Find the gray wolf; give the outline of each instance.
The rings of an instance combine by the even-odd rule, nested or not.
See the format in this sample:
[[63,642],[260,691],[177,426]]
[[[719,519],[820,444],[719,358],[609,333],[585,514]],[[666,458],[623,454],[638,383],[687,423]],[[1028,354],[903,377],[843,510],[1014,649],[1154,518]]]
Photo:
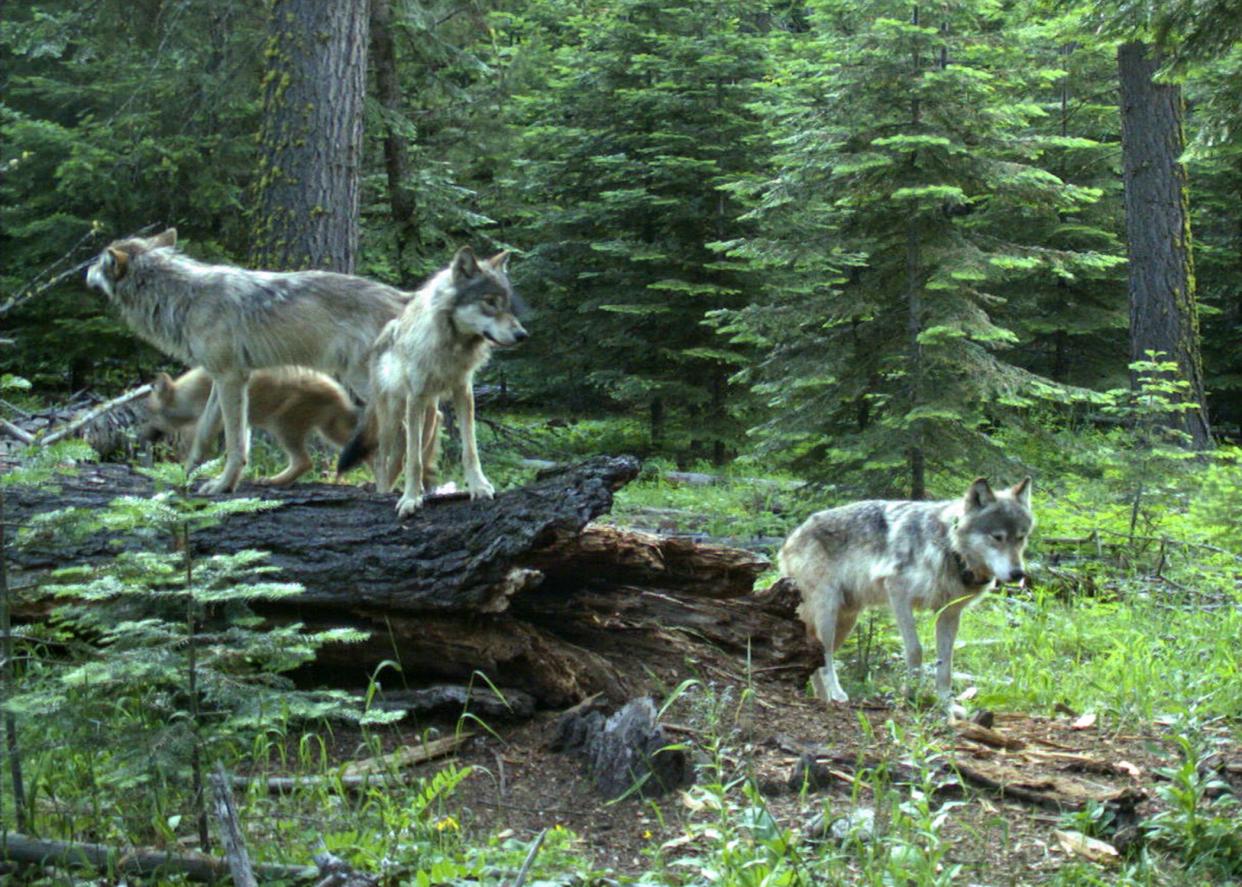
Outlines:
[[[221,411],[228,457],[222,474],[202,487],[205,494],[233,490],[243,474],[247,453],[247,378],[253,370],[279,366],[304,366],[336,375],[360,400],[368,399],[367,354],[383,327],[403,310],[410,294],[363,278],[323,271],[269,272],[200,263],[177,251],[175,228],[152,237],[121,240],[109,245],[87,271],[86,284],[107,296],[134,332],[173,358],[206,371],[215,385],[207,413]],[[209,444],[213,421],[199,423],[189,460],[196,463]]]
[[[357,436],[341,454],[337,472],[344,472],[377,448],[374,464],[377,491],[386,492],[393,487],[404,460],[405,484],[396,509],[400,517],[408,516],[422,505],[427,470],[434,459],[438,406],[441,397],[451,396],[461,431],[464,478],[470,498],[492,498],[494,489],[481,470],[475,439],[473,376],[497,347],[512,347],[529,336],[514,312],[521,308],[507,275],[508,250],[481,262],[468,246],[458,250],[449,266],[439,272],[417,291],[398,319],[388,324],[377,339],[370,360],[372,397]],[[402,460],[400,436],[404,426],[406,451]]]
[[850,633],[862,608],[890,606],[904,643],[907,666],[916,674],[922,664],[922,651],[916,632],[913,609],[936,610],[936,690],[946,704],[950,693],[953,646],[963,608],[999,582],[1019,581],[1025,576],[1023,552],[1034,523],[1029,476],[1012,488],[995,493],[985,478],[974,480],[962,499],[943,501],[866,501],[815,513],[791,534],[779,553],[780,572],[796,584],[803,599],[798,612],[808,629],[825,647],[825,664],[811,679],[817,695],[827,702],[848,702],[835,673],[833,655]]
[[[341,449],[352,437],[360,412],[353,404],[345,389],[326,374],[302,368],[289,367],[254,371],[250,376],[247,387],[248,425],[269,432],[287,456],[288,464],[281,472],[257,483],[278,486],[290,485],[313,466],[306,447],[308,438],[317,432]],[[214,386],[205,369],[195,368],[174,379],[165,373],[159,374],[153,382],[146,404],[149,414],[146,436],[150,439],[166,434],[183,441],[193,434],[204,415]],[[209,435],[214,440],[222,429],[221,414],[217,411],[207,421],[215,421]]]

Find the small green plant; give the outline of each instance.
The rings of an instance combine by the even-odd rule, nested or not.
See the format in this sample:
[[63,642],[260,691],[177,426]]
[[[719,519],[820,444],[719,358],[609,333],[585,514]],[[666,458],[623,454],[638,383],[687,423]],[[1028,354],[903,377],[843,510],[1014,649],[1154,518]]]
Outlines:
[[[260,511],[269,506],[254,499],[202,500],[189,493],[199,474],[171,464],[144,470],[156,484],[152,497],[121,496],[104,509],[88,511],[73,509],[36,516],[24,534],[33,540],[47,533],[105,534],[126,544],[109,562],[60,570],[46,590],[55,605],[50,635],[79,652],[63,669],[45,668],[11,703],[14,712],[56,717],[71,747],[94,750],[89,769],[91,791],[141,792],[124,806],[133,827],[145,819],[163,824],[180,818],[152,786],[184,786],[188,772],[189,800],[202,846],[208,847],[203,786],[205,768],[237,739],[292,718],[310,719],[341,711],[344,694],[296,692],[284,674],[309,660],[323,643],[357,641],[362,634],[344,629],[307,633],[298,624],[269,627],[251,611],[251,604],[299,594],[301,586],[272,580],[261,552],[201,556],[195,553],[195,534],[229,516]],[[97,724],[106,724],[104,749],[98,749]]]
[[1242,877],[1242,834],[1239,830],[1242,806],[1224,781],[1213,775],[1209,765],[1214,750],[1204,741],[1200,726],[1190,717],[1175,724],[1173,737],[1182,758],[1177,765],[1158,769],[1156,773],[1168,780],[1157,787],[1157,793],[1168,806],[1143,824],[1151,842],[1178,854],[1186,867],[1192,871],[1228,878]]

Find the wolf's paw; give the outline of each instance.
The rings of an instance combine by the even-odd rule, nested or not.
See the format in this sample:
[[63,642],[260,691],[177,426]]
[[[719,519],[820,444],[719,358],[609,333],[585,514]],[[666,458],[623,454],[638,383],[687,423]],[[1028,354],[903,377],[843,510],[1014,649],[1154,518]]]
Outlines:
[[237,483],[240,478],[229,478],[226,474],[205,482],[199,489],[199,494],[210,496],[230,492],[236,487]]
[[477,499],[492,499],[494,496],[494,487],[484,476],[480,475],[476,477],[467,479],[467,489],[472,500]]
[[850,697],[838,686],[833,686],[830,690],[825,682],[821,671],[817,671],[810,677],[815,697],[830,705],[834,703],[848,703]]
[[411,516],[423,505],[423,496],[420,494],[415,496],[402,495],[398,503],[396,508],[399,518],[406,518]]

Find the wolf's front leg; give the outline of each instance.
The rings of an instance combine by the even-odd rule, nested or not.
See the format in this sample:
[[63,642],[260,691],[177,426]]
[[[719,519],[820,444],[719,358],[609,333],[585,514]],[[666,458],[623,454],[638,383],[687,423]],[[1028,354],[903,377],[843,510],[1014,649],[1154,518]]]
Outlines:
[[422,447],[425,406],[421,398],[407,396],[405,407],[405,442],[406,446],[404,491],[397,505],[398,518],[410,517],[423,503],[423,484]]
[[200,491],[205,494],[212,495],[233,490],[241,479],[245,466],[249,436],[247,424],[247,378],[243,375],[213,377],[214,391],[218,394],[225,435],[226,461],[224,469],[220,476],[204,484]]
[[951,603],[942,609],[936,620],[936,646],[937,652],[936,675],[936,688],[941,704],[946,707],[950,718],[963,718],[967,715],[965,709],[953,702],[951,696],[953,648],[960,621],[961,612],[966,607],[964,603]]
[[482,472],[477,449],[475,431],[474,400],[471,380],[467,378],[463,384],[458,386],[454,393],[454,407],[461,426],[463,469],[467,489],[472,499],[480,498],[487,499],[493,498],[494,488]]
[[916,691],[922,679],[923,652],[918,636],[913,610],[913,589],[906,583],[889,578],[885,584],[885,589],[899,632],[902,637],[909,677],[908,693]]
[[221,430],[222,419],[219,401],[219,388],[214,383],[205,407],[195,427],[190,447],[184,462],[186,470],[190,471],[199,465],[213,446]]

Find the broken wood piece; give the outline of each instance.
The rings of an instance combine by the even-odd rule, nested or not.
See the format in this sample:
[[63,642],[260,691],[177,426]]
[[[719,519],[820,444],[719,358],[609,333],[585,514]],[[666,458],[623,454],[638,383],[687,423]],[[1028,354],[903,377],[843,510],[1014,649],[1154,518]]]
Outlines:
[[[388,777],[390,771],[409,767],[451,754],[474,734],[462,733],[407,747],[388,754],[346,765],[339,774],[329,775],[285,776],[234,776],[230,781],[233,786],[245,789],[258,779],[269,792],[285,792],[307,787],[329,787],[340,786],[348,790],[352,790],[373,785]],[[401,774],[399,778],[406,779],[407,775]]]
[[1061,830],[1054,830],[1054,835],[1061,847],[1068,855],[1079,856],[1097,864],[1108,865],[1115,864],[1120,858],[1117,849],[1108,843],[1085,835],[1077,831]]
[[217,762],[215,770],[210,776],[213,799],[213,808],[219,829],[221,840],[225,848],[228,865],[235,887],[257,887],[257,883],[246,848],[244,839],[232,797],[229,780],[222,763]]
[[381,882],[378,876],[360,872],[344,860],[325,850],[313,857],[321,878],[314,887],[376,887]]
[[485,720],[524,719],[534,715],[535,699],[529,692],[515,688],[492,688],[486,685],[468,686],[453,684],[438,684],[416,689],[385,690],[370,702],[370,707],[377,710],[415,712],[421,714],[439,713],[460,715],[468,712]]
[[602,794],[612,801],[634,793],[646,798],[655,797],[693,782],[693,770],[688,752],[670,741],[659,723],[655,705],[650,697],[641,697],[628,703],[606,718],[597,703],[576,707],[559,717],[552,746],[554,750],[570,752],[585,758],[591,777]]
[[1026,747],[1026,743],[1022,740],[1006,736],[998,731],[970,721],[957,721],[953,725],[959,735],[970,740],[1006,750],[1018,750]]
[[342,776],[346,779],[381,772],[385,772],[419,764],[449,754],[458,748],[474,735],[469,732],[463,732],[439,738],[405,747],[389,753],[347,764],[342,771]]

